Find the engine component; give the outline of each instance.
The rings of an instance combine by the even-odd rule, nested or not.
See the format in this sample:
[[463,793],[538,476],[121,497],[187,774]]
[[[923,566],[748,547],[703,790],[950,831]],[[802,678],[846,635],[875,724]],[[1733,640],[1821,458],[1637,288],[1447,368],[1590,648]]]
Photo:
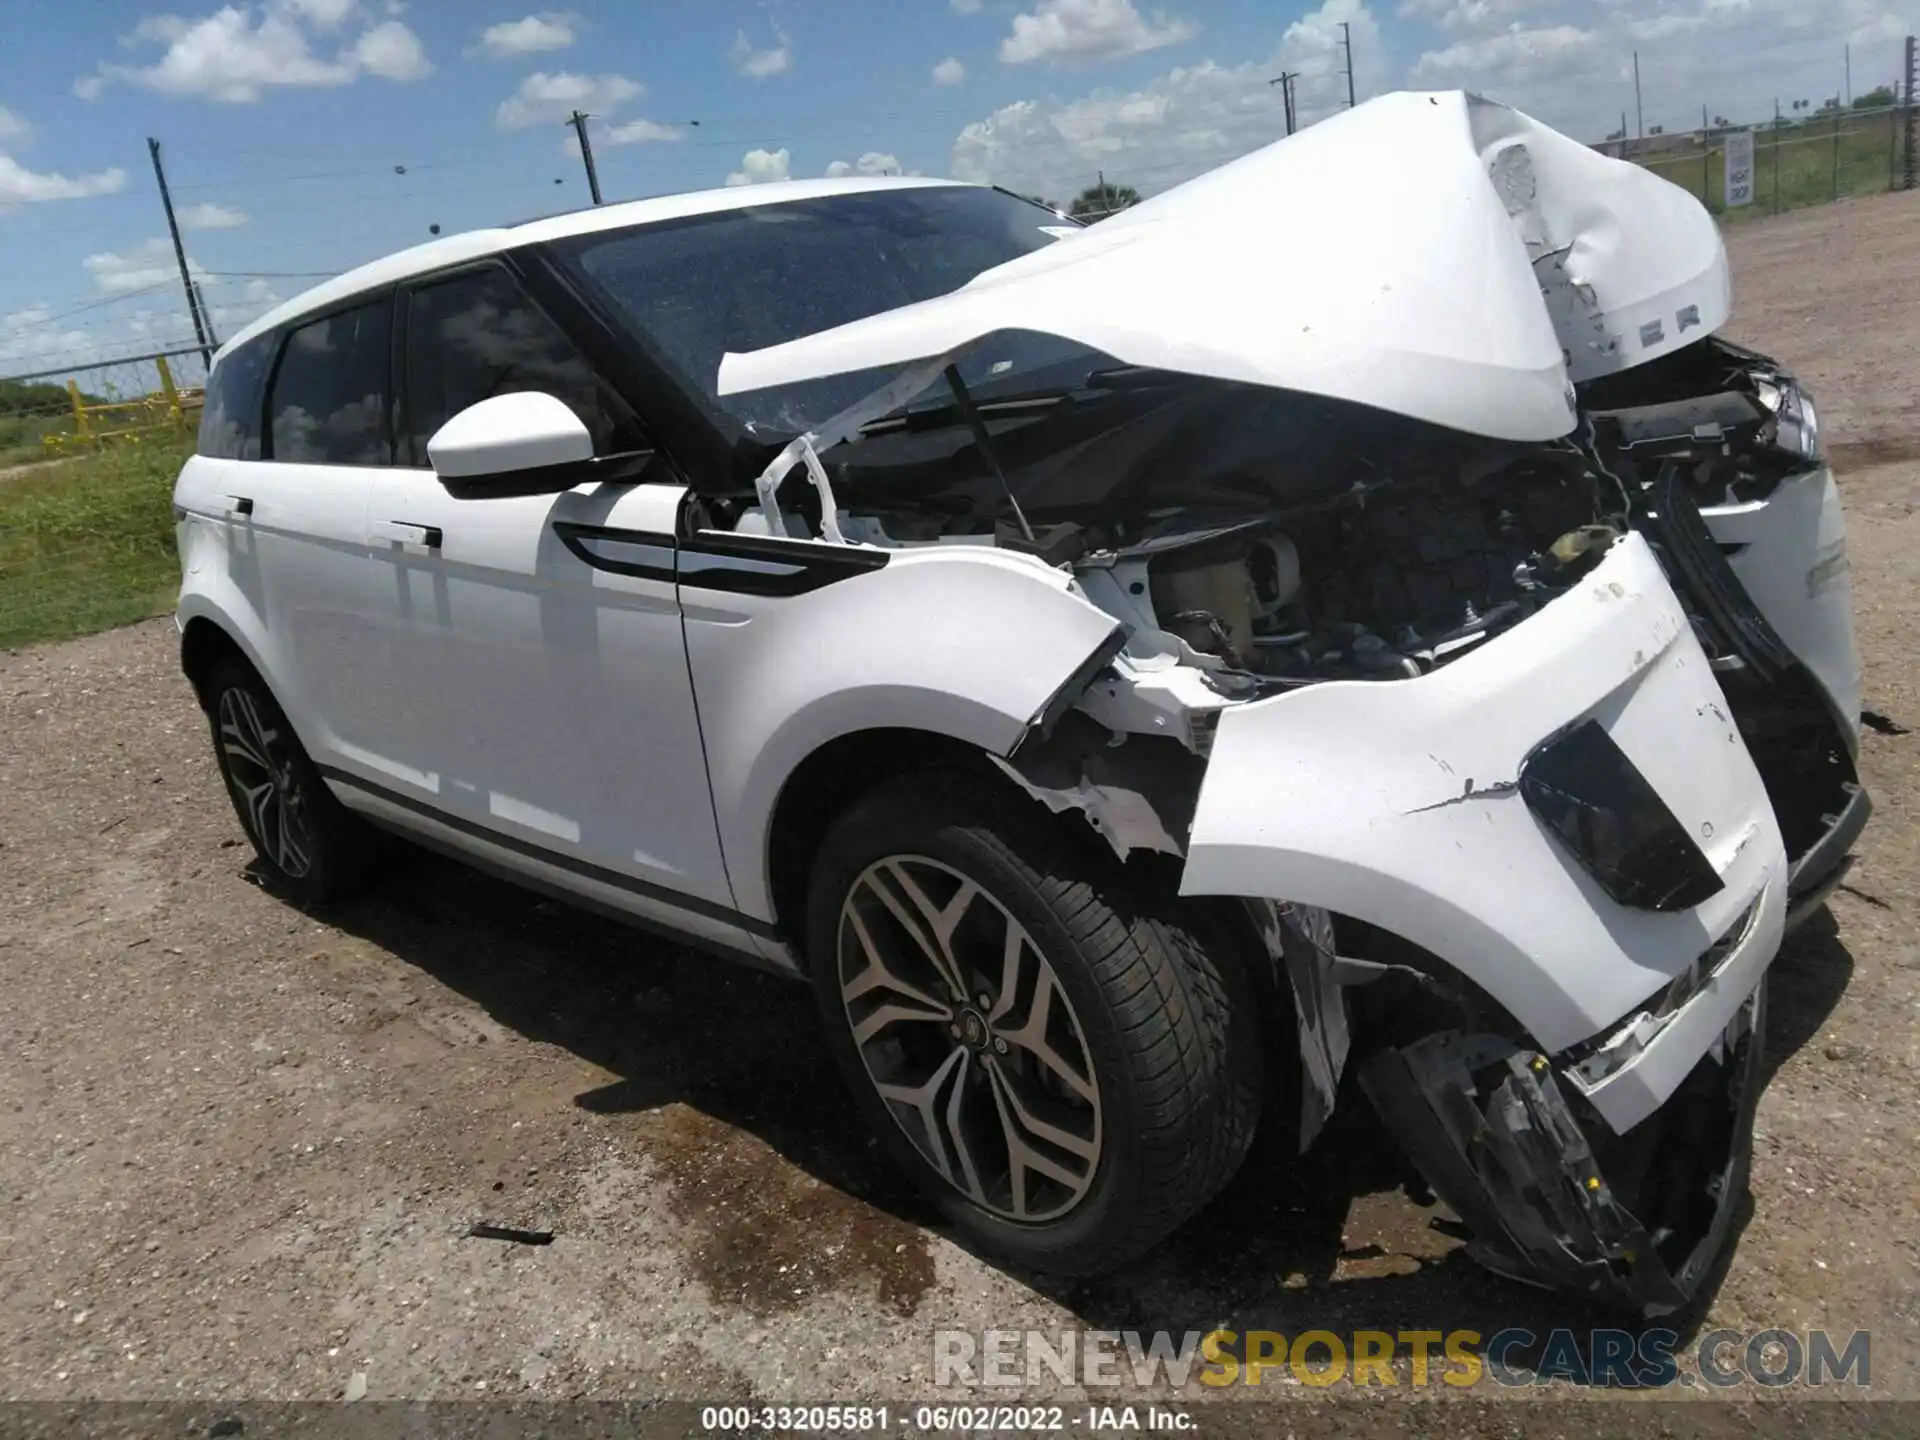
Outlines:
[[1161,627],[1199,651],[1216,655],[1239,667],[1247,667],[1253,649],[1255,608],[1257,603],[1255,571],[1250,559],[1259,542],[1241,533],[1155,556],[1149,572],[1151,602]]

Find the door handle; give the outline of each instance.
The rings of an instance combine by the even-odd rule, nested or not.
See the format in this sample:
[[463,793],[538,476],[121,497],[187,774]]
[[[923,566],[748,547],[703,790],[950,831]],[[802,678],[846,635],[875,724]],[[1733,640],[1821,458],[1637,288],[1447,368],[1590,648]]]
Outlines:
[[228,496],[229,505],[227,513],[229,517],[251,517],[254,511],[254,501],[251,497],[241,496]]
[[444,534],[440,527],[400,520],[373,521],[372,531],[375,538],[408,545],[420,545],[432,550],[441,549]]

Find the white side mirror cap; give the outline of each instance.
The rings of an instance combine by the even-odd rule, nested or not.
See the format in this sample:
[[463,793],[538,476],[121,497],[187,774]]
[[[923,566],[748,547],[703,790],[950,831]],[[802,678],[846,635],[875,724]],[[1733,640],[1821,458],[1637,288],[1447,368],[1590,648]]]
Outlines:
[[428,455],[435,473],[443,480],[475,479],[593,459],[593,440],[585,424],[565,402],[543,392],[521,392],[490,397],[466,408],[449,419],[428,441]]

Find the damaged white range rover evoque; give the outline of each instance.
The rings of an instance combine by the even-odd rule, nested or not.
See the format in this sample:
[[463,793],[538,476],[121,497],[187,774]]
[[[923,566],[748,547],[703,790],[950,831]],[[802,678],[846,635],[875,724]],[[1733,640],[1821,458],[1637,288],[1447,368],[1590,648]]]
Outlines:
[[1487,101],[1456,93],[1388,95],[1084,230],[1007,192],[919,179],[804,182],[650,200],[437,241],[327,282],[237,335],[213,367],[200,446],[177,485],[183,654],[238,813],[271,875],[303,904],[335,892],[365,866],[373,825],[811,983],[827,1041],[869,1122],[960,1233],[1020,1265],[1076,1273],[1112,1266],[1166,1236],[1231,1177],[1263,1116],[1313,1142],[1348,1073],[1496,1271],[1654,1312],[1697,1293],[1745,1190],[1766,972],[1786,930],[1837,884],[1869,808],[1854,771],[1860,701],[1841,514],[1807,393],[1771,360],[1728,343],[1729,267],[1713,220],[1685,193]]

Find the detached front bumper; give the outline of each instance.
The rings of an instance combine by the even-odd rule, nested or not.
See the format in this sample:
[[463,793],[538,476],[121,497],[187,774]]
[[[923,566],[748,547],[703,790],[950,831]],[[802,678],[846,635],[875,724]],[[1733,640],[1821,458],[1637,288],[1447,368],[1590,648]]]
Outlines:
[[1577,1084],[1544,1056],[1496,1037],[1445,1032],[1373,1056],[1361,1071],[1363,1087],[1392,1131],[1439,1196],[1474,1230],[1468,1253],[1491,1270],[1513,1278],[1661,1315],[1694,1301],[1723,1246],[1747,1182],[1754,1108],[1760,1086],[1765,985],[1756,987],[1662,1109],[1626,1136],[1611,1135],[1580,1103]]

